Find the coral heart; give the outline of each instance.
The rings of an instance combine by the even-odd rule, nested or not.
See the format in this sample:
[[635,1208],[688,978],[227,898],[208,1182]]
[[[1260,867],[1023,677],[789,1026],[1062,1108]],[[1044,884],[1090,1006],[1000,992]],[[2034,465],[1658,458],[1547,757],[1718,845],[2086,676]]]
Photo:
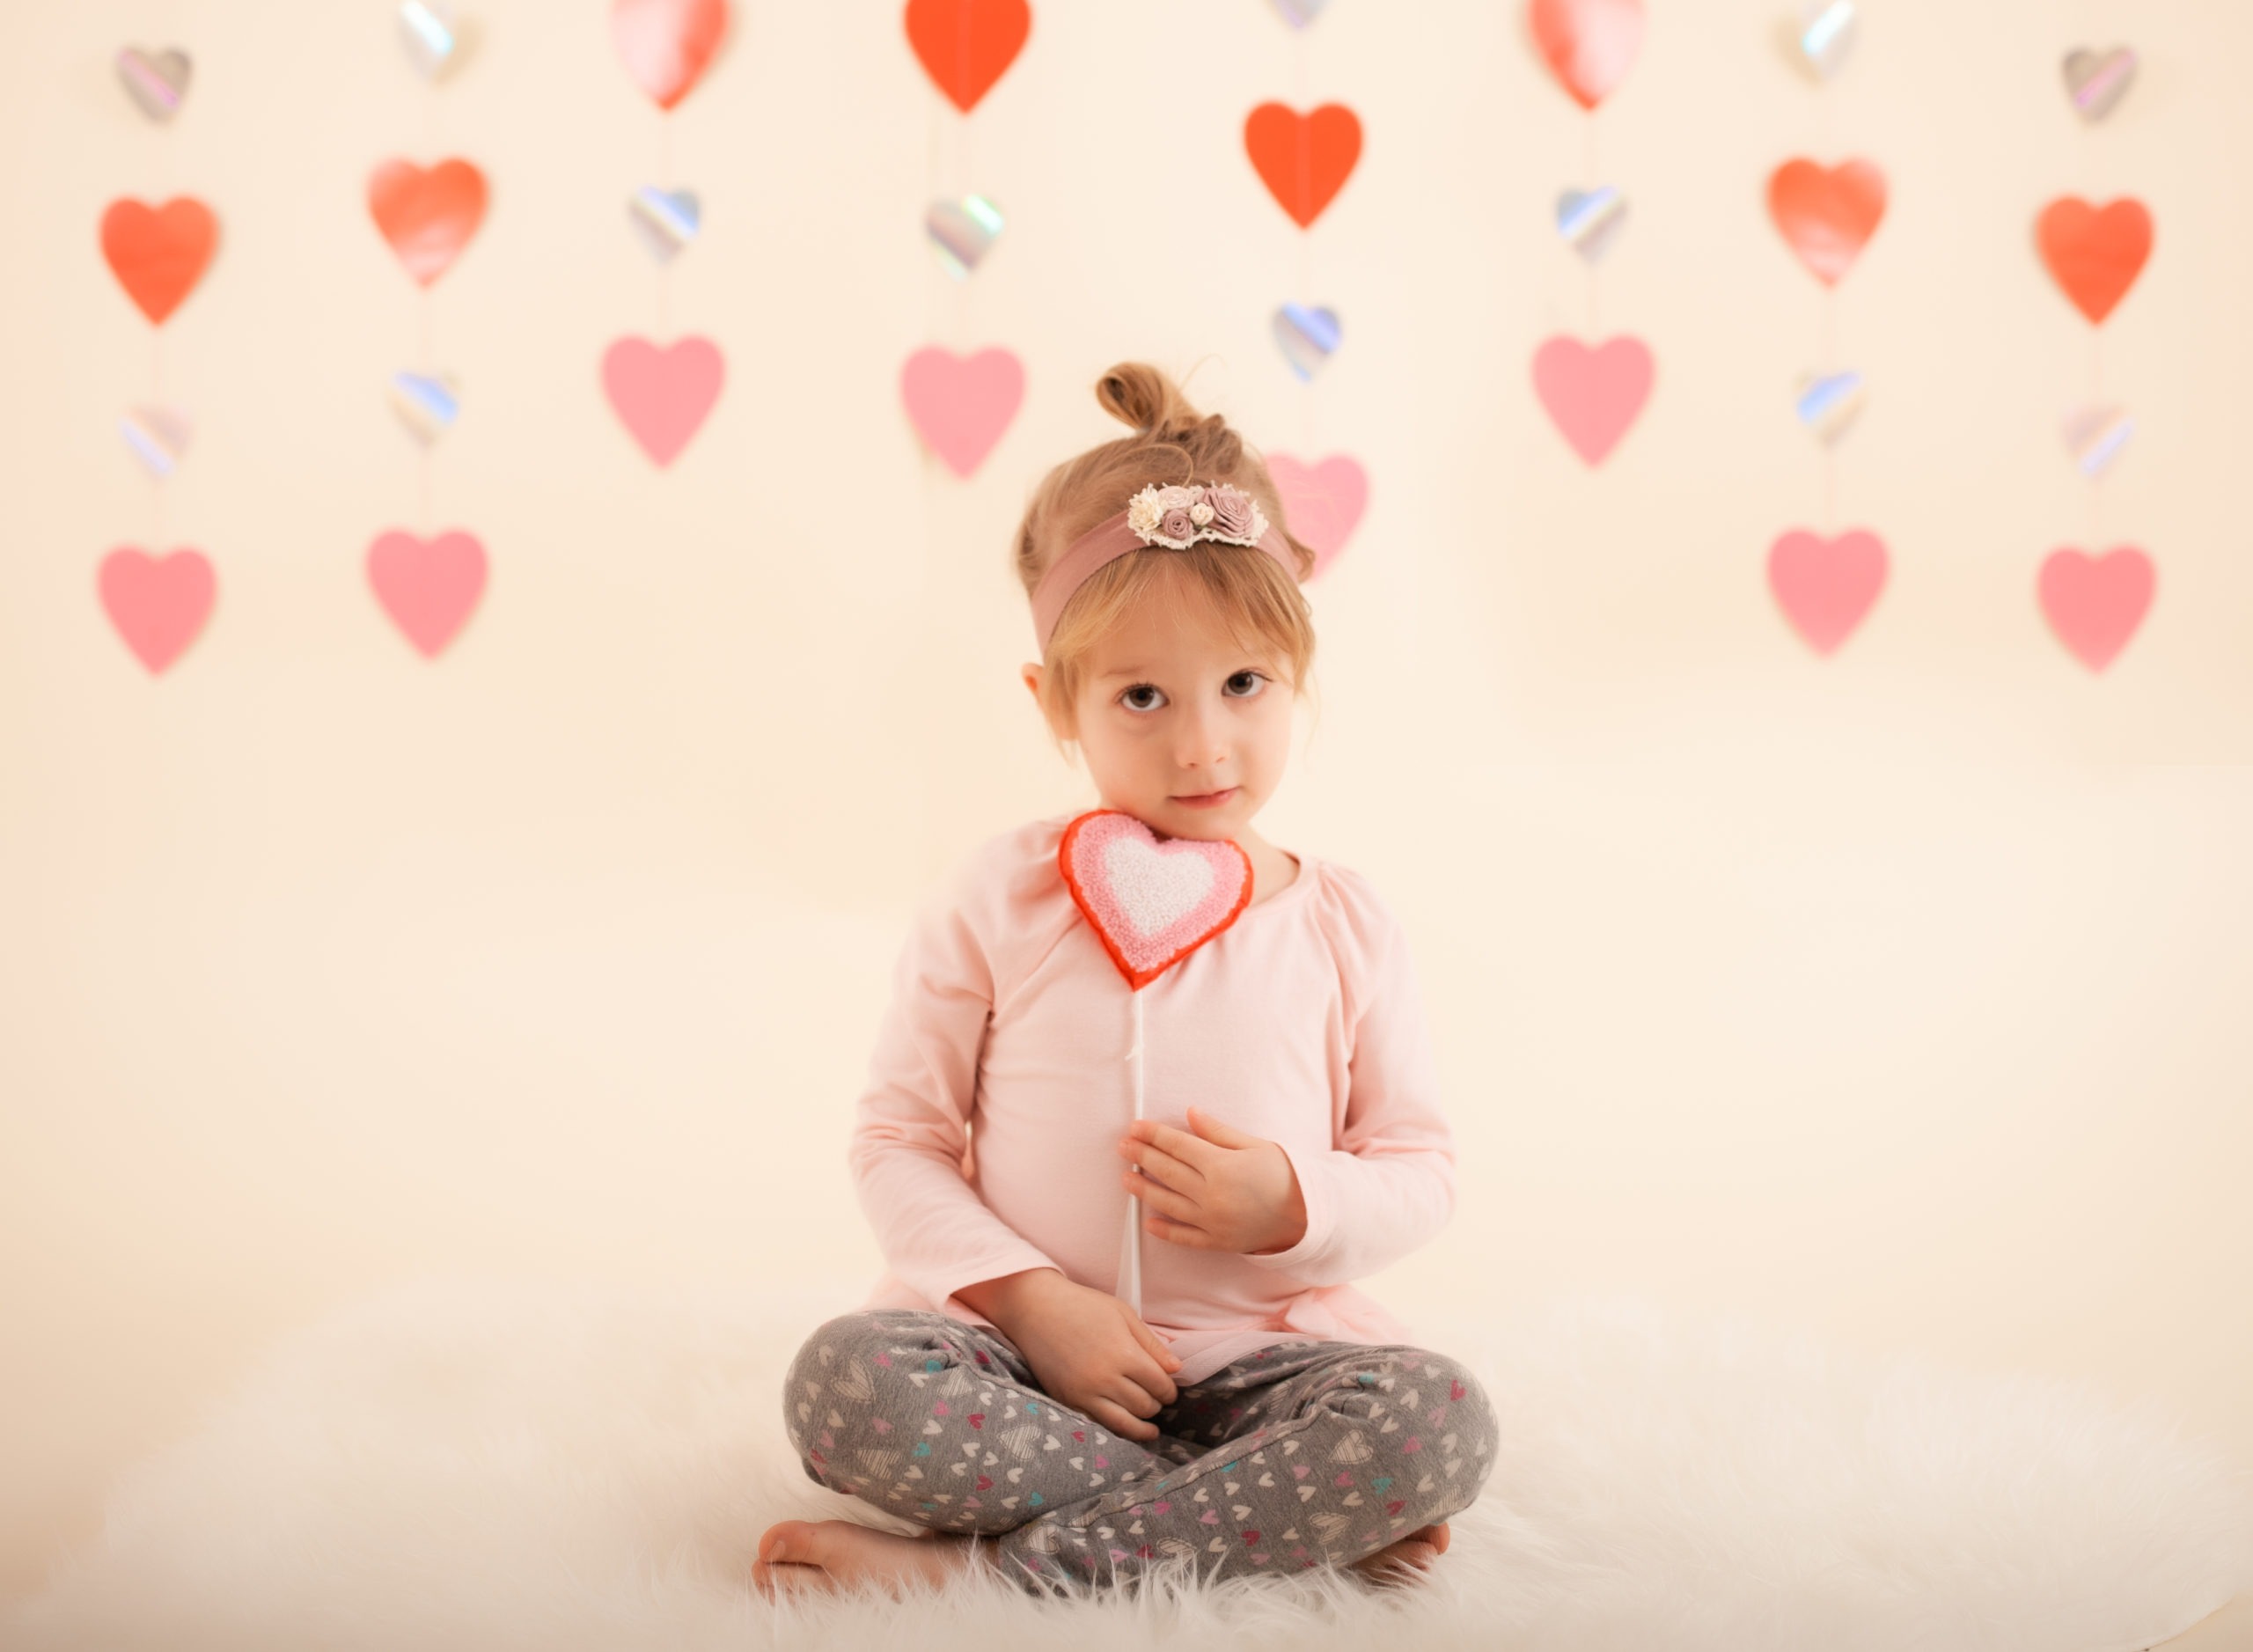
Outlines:
[[473,236],[485,213],[488,192],[483,174],[473,163],[451,158],[426,169],[401,158],[381,163],[369,176],[368,205],[377,226],[412,279],[428,288],[451,266]]
[[1805,530],[1792,530],[1776,540],[1769,553],[1767,576],[1772,591],[1794,630],[1819,654],[1827,656],[1856,629],[1878,596],[1886,577],[1889,556],[1877,535],[1858,529],[1828,540]]
[[197,285],[216,249],[218,225],[211,210],[199,200],[181,195],[153,209],[130,197],[113,201],[105,210],[100,225],[100,242],[106,261],[130,299],[153,325],[161,325]]
[[659,106],[668,111],[679,104],[701,79],[716,50],[729,18],[726,0],[613,0],[611,17],[613,42],[630,77]]
[[1249,855],[1232,840],[1159,839],[1145,824],[1123,811],[1099,809],[1079,815],[1066,826],[1059,848],[1059,865],[1071,894],[1132,989],[1138,990],[1233,923],[1250,900],[1253,878]]
[[1310,227],[1339,191],[1358,162],[1362,144],[1361,123],[1352,109],[1337,103],[1323,104],[1303,116],[1286,104],[1272,101],[1257,106],[1246,119],[1244,134],[1245,148],[1253,165],[1276,201],[1302,228]]
[[210,562],[200,551],[184,547],[157,558],[136,547],[121,546],[104,556],[98,569],[98,594],[106,615],[126,645],[152,674],[162,674],[201,632],[216,598],[216,576]]
[[1368,475],[1360,462],[1347,455],[1333,454],[1311,466],[1286,454],[1271,453],[1266,457],[1270,474],[1279,493],[1288,531],[1314,551],[1317,559],[1308,580],[1318,577],[1339,554],[1366,510],[1369,489]]
[[605,394],[614,412],[649,458],[659,466],[669,466],[699,430],[718,398],[725,376],[724,360],[716,344],[701,336],[686,336],[664,348],[639,336],[627,335],[613,341],[603,355],[602,377]]
[[1625,334],[1593,348],[1561,334],[1543,342],[1533,361],[1537,394],[1558,429],[1584,461],[1592,466],[1601,464],[1638,416],[1648,399],[1655,379],[1655,361],[1646,343]]
[[2038,597],[2043,612],[2061,643],[2093,672],[2103,672],[2132,637],[2148,610],[2155,591],[2155,567],[2147,554],[2137,547],[2124,546],[2094,557],[2071,547],[2056,550],[2043,562],[2038,577]]
[[958,476],[970,477],[1003,434],[1023,401],[1024,369],[1014,352],[992,347],[964,358],[935,345],[914,352],[902,367],[901,393],[910,421],[926,443]]
[[1847,273],[1879,225],[1886,208],[1888,191],[1884,173],[1871,162],[1852,158],[1831,169],[1802,157],[1784,163],[1771,177],[1768,194],[1770,214],[1784,240],[1811,274],[1826,285],[1833,285]]
[[1644,23],[1642,0],[1532,0],[1528,18],[1536,47],[1559,83],[1583,109],[1594,109],[1625,78],[1639,51]]
[[2100,209],[2078,197],[2067,196],[2052,201],[2041,214],[2037,226],[2039,253],[2059,287],[2092,324],[2102,324],[2136,282],[2151,253],[2154,233],[2152,216],[2141,202],[2123,196]]
[[1029,35],[1032,18],[1027,0],[908,0],[904,21],[910,43],[929,77],[962,113],[969,113],[1016,60]]
[[378,602],[407,640],[427,657],[435,658],[458,633],[480,598],[487,581],[487,556],[480,541],[467,532],[451,530],[427,541],[404,530],[393,530],[381,534],[370,546],[366,559],[367,576]]

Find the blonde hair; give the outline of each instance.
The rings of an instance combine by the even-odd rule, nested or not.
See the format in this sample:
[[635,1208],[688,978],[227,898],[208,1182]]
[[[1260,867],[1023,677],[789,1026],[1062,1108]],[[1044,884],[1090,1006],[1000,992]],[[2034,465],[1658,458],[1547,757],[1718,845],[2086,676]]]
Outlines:
[[[1127,500],[1147,484],[1228,483],[1250,493],[1285,536],[1303,581],[1314,568],[1315,553],[1288,532],[1277,490],[1263,459],[1219,415],[1200,415],[1169,375],[1149,364],[1123,362],[1103,374],[1095,385],[1097,403],[1135,433],[1097,446],[1052,468],[1033,490],[1016,538],[1015,567],[1029,598],[1046,569],[1082,533],[1125,508]],[[1044,656],[1041,701],[1053,731],[1075,702],[1087,657],[1099,640],[1138,602],[1177,596],[1178,579],[1207,599],[1227,629],[1245,644],[1264,646],[1288,663],[1295,692],[1306,686],[1316,650],[1310,608],[1303,591],[1273,556],[1254,548],[1200,540],[1184,551],[1152,546],[1127,552],[1098,569],[1075,592],[1058,620]]]

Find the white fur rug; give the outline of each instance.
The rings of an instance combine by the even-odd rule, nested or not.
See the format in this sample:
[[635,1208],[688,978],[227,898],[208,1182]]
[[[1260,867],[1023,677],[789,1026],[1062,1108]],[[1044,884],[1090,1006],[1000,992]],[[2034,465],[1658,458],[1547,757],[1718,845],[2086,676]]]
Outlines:
[[1420,1335],[1483,1370],[1506,1424],[1498,1468],[1429,1582],[1411,1590],[1262,1581],[1093,1604],[1040,1600],[976,1579],[936,1599],[772,1606],[744,1581],[757,1535],[774,1517],[870,1512],[806,1480],[790,1455],[779,1417],[779,1379],[803,1334],[855,1296],[665,1300],[453,1284],[402,1290],[334,1316],[291,1339],[199,1435],[147,1465],[116,1494],[105,1535],[0,1627],[0,1645],[38,1652],[233,1652],[806,1648],[1233,1648],[1476,1647],[1545,1652],[1951,1652],[1955,1648],[2126,1652],[2162,1641],[2253,1585],[2253,1528],[2243,1479],[2210,1447],[2181,1438],[2151,1406],[2122,1413],[2066,1384],[1969,1378],[1904,1364],[1865,1369],[1809,1345],[1721,1323],[1687,1325],[1633,1303],[1576,1303],[1478,1336],[1426,1322]]

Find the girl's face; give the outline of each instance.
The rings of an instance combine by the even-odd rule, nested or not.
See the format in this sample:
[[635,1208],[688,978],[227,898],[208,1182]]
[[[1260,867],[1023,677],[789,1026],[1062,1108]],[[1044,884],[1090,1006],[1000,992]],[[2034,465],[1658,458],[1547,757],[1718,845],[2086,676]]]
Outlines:
[[[1063,738],[1077,740],[1104,806],[1127,812],[1163,835],[1211,840],[1229,838],[1246,826],[1279,784],[1290,751],[1294,689],[1282,662],[1231,639],[1208,602],[1177,584],[1181,602],[1145,602],[1131,612],[1090,653]],[[1024,678],[1038,697],[1042,667],[1028,664]]]

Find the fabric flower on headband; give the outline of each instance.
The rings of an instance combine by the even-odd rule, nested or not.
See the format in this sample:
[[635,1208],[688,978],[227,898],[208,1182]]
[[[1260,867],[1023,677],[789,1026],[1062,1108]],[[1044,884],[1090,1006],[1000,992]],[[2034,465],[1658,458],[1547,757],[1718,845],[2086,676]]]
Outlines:
[[1254,499],[1246,492],[1228,485],[1160,487],[1151,483],[1132,498],[1127,506],[1127,526],[1146,543],[1183,550],[1200,539],[1255,547],[1270,526]]

